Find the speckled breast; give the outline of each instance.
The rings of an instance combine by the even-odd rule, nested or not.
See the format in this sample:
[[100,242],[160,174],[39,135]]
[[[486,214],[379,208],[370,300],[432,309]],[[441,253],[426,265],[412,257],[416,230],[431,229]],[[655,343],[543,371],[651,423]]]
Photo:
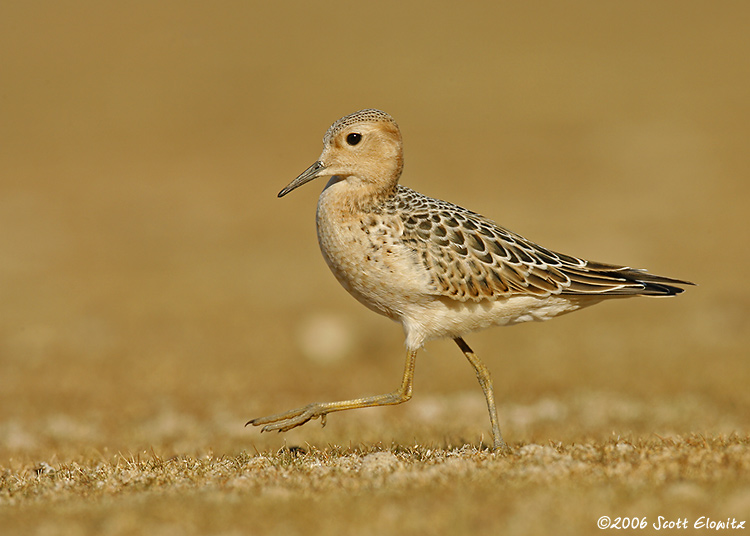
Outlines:
[[347,185],[342,182],[328,185],[320,196],[316,218],[319,244],[323,255],[329,267],[342,286],[359,301],[369,308],[394,320],[400,320],[405,310],[416,301],[426,299],[429,281],[414,252],[406,247],[401,241],[403,225],[397,216],[376,211],[356,210],[347,198]]

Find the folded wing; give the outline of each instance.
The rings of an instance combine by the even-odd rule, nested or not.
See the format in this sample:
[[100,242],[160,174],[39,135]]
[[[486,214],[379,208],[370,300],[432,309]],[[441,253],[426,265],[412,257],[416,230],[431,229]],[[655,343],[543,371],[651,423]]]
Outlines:
[[396,212],[401,217],[404,229],[402,240],[416,255],[430,275],[435,293],[461,301],[477,301],[521,294],[544,297],[556,294],[574,295],[628,296],[632,295],[669,296],[683,292],[679,285],[692,285],[690,282],[651,274],[643,270],[585,260],[551,251],[501,227],[487,218],[447,202],[435,200],[401,186],[399,193],[395,198],[400,206]]

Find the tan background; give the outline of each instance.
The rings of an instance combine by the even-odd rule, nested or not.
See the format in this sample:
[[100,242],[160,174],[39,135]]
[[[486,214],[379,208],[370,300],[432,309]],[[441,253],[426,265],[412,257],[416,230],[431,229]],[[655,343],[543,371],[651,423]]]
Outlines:
[[609,303],[553,322],[487,331],[467,338],[493,371],[503,428],[511,445],[696,434],[746,434],[750,423],[750,288],[747,284],[750,104],[749,7],[743,2],[601,2],[483,3],[353,2],[3,2],[0,15],[0,465],[157,450],[162,455],[267,451],[286,445],[401,443],[446,447],[478,443],[490,433],[480,388],[457,348],[450,342],[430,342],[417,363],[415,398],[405,406],[332,415],[323,431],[316,422],[280,436],[242,427],[247,419],[303,404],[388,391],[398,385],[403,359],[401,328],[361,307],[340,288],[319,256],[314,229],[315,201],[323,182],[308,185],[280,201],[275,194],[317,158],[325,129],[338,117],[365,107],[379,107],[395,116],[405,137],[406,167],[402,182],[424,193],[469,207],[552,249],[607,262],[628,264],[699,283],[677,299]]

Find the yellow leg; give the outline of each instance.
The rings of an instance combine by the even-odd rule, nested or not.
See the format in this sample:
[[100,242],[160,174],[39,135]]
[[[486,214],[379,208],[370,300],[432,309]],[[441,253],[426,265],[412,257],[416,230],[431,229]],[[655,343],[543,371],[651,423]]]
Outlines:
[[489,370],[462,338],[458,337],[454,340],[475,370],[477,378],[486,398],[492,428],[493,442],[493,450],[499,451],[505,453],[510,453],[511,450],[502,439],[494,396],[492,383]]
[[396,390],[390,393],[368,397],[342,401],[323,403],[314,403],[282,413],[251,420],[245,425],[259,426],[264,425],[261,432],[277,430],[281,432],[287,431],[304,424],[313,419],[320,417],[325,425],[325,418],[328,413],[339,411],[368,407],[400,404],[409,400],[412,395],[412,387],[415,364],[416,350],[407,352],[405,367],[401,386]]

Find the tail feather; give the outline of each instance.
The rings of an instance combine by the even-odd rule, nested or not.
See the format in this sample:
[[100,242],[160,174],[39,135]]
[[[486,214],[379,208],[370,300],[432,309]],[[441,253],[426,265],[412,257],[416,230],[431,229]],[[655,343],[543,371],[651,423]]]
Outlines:
[[682,286],[695,285],[689,281],[653,274],[644,270],[593,262],[588,262],[585,267],[578,267],[564,270],[572,282],[570,286],[561,293],[566,294],[576,294],[620,296],[632,296],[636,295],[665,297],[680,294],[685,290]]

